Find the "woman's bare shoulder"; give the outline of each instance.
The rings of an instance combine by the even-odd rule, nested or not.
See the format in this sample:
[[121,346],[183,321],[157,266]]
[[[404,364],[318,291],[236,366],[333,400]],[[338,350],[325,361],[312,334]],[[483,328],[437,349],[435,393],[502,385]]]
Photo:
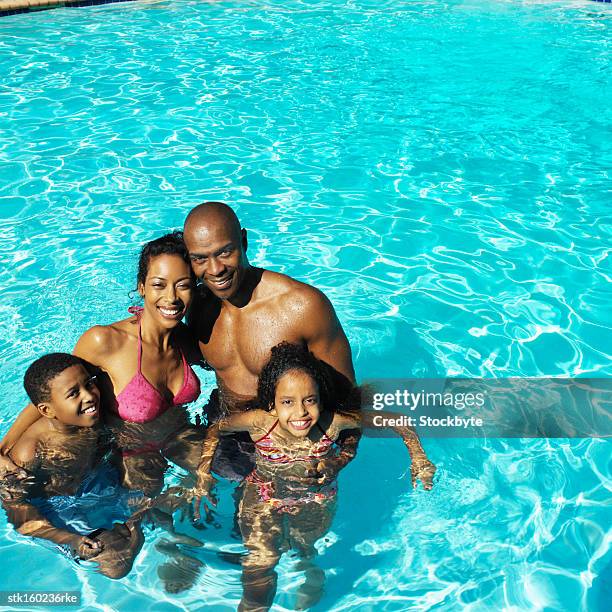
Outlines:
[[137,337],[137,327],[135,321],[135,316],[130,318],[106,325],[95,325],[82,334],[74,348],[74,354],[96,365],[100,365],[100,358],[106,359],[107,357],[112,356],[123,349],[132,339]]

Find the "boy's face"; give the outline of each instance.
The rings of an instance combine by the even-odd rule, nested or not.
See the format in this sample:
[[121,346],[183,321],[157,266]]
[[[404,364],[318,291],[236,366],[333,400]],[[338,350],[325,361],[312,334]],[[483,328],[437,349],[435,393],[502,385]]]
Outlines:
[[286,432],[297,438],[305,438],[319,419],[321,409],[318,386],[310,375],[300,370],[290,370],[279,378],[276,388],[274,408],[270,412],[277,417],[281,428]]
[[45,417],[57,419],[61,424],[83,427],[91,427],[99,421],[100,401],[100,394],[93,378],[82,365],[75,365],[66,369],[49,382],[50,400],[39,404],[39,409]]

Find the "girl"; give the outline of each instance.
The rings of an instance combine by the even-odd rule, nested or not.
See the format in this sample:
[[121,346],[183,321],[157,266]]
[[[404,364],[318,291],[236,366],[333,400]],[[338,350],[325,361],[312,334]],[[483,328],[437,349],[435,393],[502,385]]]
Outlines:
[[271,606],[276,590],[276,566],[282,553],[290,547],[299,553],[306,580],[299,590],[296,608],[301,609],[315,605],[322,593],[324,572],[311,563],[316,554],[314,543],[328,531],[334,514],[337,489],[336,475],[354,456],[339,452],[336,442],[342,431],[351,430],[358,436],[361,423],[361,413],[344,414],[335,411],[323,365],[305,348],[296,344],[282,343],[272,349],[271,358],[261,372],[258,383],[258,402],[263,408],[228,416],[217,424],[221,433],[247,431],[256,445],[256,467],[244,481],[238,516],[239,525],[248,554],[243,562],[243,595],[239,610],[265,610]]

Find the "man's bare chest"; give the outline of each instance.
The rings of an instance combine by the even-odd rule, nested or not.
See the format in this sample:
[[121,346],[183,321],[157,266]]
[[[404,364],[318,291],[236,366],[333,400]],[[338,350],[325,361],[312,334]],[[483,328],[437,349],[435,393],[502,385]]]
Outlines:
[[244,367],[254,375],[258,375],[265,364],[269,359],[271,349],[282,341],[297,342],[301,340],[295,336],[295,326],[280,313],[272,311],[267,312],[258,310],[250,313],[245,313],[240,316],[219,316],[211,328],[208,342],[200,342],[200,347],[205,358],[215,370],[222,370],[233,367]]

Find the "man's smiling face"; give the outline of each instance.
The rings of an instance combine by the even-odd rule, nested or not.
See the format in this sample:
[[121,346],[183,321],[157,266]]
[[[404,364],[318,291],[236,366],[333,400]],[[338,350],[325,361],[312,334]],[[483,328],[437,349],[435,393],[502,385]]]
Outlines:
[[185,229],[184,238],[190,257],[193,270],[195,274],[218,299],[228,300],[235,296],[239,289],[244,277],[248,264],[246,256],[246,231],[234,227],[219,215],[212,214]]

